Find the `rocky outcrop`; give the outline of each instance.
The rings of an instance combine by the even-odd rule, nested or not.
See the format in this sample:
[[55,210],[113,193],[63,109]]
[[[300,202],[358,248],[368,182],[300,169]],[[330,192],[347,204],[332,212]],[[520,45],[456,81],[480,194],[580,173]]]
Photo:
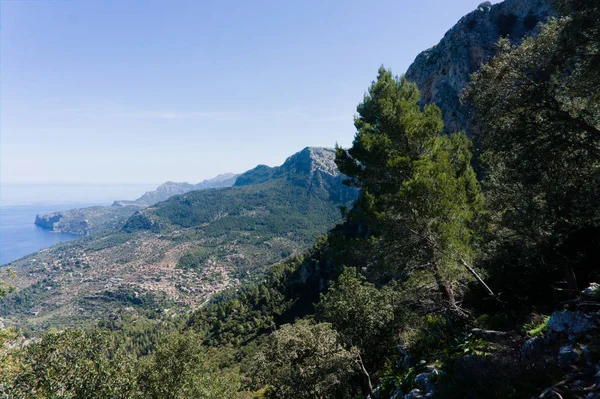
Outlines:
[[593,282],[582,293],[584,297],[569,302],[567,310],[553,313],[547,322],[548,328],[546,333],[542,336],[529,339],[521,348],[521,360],[530,364],[557,364],[563,371],[563,375],[557,379],[558,383],[541,391],[539,398],[563,397],[568,398],[600,398],[600,324],[600,298],[594,295],[599,285]]
[[37,226],[58,232],[82,235],[87,235],[93,232],[118,228],[123,224],[125,220],[135,213],[140,208],[139,206],[119,207],[95,206],[42,215],[37,215],[35,222]]
[[594,329],[595,327],[594,322],[597,318],[580,311],[577,312],[567,311],[555,312],[548,321],[548,326],[550,330],[556,333],[563,333],[570,336],[574,336],[585,333]]
[[274,174],[274,178],[278,178],[282,177],[296,185],[307,187],[309,194],[319,193],[321,195],[327,195],[329,200],[341,203],[352,201],[356,198],[357,190],[342,184],[348,178],[338,170],[335,161],[335,150],[330,148],[312,147],[307,147],[299,152],[287,158]]
[[290,174],[302,175],[310,179],[317,173],[323,173],[331,176],[336,177],[341,175],[335,163],[335,150],[330,148],[314,147],[305,147],[305,148],[287,158],[281,166],[275,167],[270,167],[266,165],[260,165],[240,175],[237,179],[235,186],[243,186],[253,184],[261,183],[267,180]]
[[416,83],[422,93],[422,104],[436,103],[442,110],[446,133],[463,130],[470,134],[469,121],[469,108],[460,103],[460,95],[468,84],[470,75],[495,54],[498,38],[508,36],[514,42],[518,42],[528,35],[533,34],[539,22],[546,21],[554,12],[551,5],[551,0],[508,0],[493,5],[489,2],[481,3],[476,10],[463,17],[444,37],[437,45],[419,54],[406,73],[407,79]]
[[335,150],[330,148],[314,147],[306,147],[288,158],[281,166],[271,167],[262,164],[242,174],[238,177],[234,186],[245,186],[263,183],[275,179],[285,179],[293,184],[308,187],[310,194],[319,191],[323,194],[327,193],[331,200],[341,203],[356,199],[356,189],[341,185],[346,176],[340,173],[335,162]]
[[43,228],[53,230],[56,223],[58,223],[63,216],[61,213],[51,213],[53,214],[41,215],[36,215],[35,224],[36,225]]
[[307,147],[287,158],[283,165],[276,167],[270,167],[266,165],[260,165],[240,175],[236,181],[235,186],[243,186],[262,183],[268,180],[284,176],[290,178],[294,176],[298,177],[306,181],[311,181],[316,175],[326,175],[335,178],[341,175],[335,163],[335,149],[316,147]]
[[316,147],[307,147],[286,159],[285,163],[281,166],[281,170],[290,173],[302,174],[311,178],[317,173],[321,173],[336,177],[341,174],[338,169],[335,163],[335,149]]

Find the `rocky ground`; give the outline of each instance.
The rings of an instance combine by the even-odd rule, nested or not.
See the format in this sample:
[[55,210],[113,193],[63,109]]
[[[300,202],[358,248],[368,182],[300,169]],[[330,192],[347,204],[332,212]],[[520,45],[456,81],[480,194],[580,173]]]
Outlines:
[[[512,383],[517,378],[529,378],[536,373],[545,379],[552,378],[555,383],[540,390],[534,398],[563,399],[587,399],[600,398],[600,284],[593,284],[581,293],[581,298],[564,302],[564,309],[554,313],[540,324],[532,337],[525,333],[516,331],[500,331],[477,329],[471,331],[471,342],[477,341],[479,350],[470,351],[453,364],[453,373],[462,377],[467,385],[474,385],[482,381],[490,385],[488,389],[496,389],[503,379]],[[394,399],[418,399],[434,397],[436,393],[445,393],[443,389],[444,365],[432,364],[420,366],[412,382],[413,389],[408,394],[399,389],[390,396]],[[408,361],[408,353],[400,361]]]

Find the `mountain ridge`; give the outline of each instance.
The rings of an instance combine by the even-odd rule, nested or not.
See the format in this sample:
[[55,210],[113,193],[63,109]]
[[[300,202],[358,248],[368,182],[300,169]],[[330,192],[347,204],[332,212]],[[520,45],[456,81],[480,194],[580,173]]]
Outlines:
[[133,204],[138,205],[146,205],[148,206],[167,199],[173,195],[181,194],[190,191],[224,187],[228,187],[235,184],[235,182],[239,174],[229,173],[223,173],[225,174],[220,174],[213,178],[203,180],[202,182],[195,184],[191,184],[187,182],[180,182],[168,181],[162,184],[154,190],[145,193],[137,199],[132,201],[115,201],[112,205],[129,205]]

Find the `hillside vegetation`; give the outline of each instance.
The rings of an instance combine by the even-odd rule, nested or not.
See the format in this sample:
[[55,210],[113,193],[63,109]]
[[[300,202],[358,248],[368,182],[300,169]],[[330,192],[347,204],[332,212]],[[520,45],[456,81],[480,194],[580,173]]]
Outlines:
[[[229,196],[236,188],[206,194],[187,194],[140,212],[129,220],[123,234],[171,234],[172,239],[186,229],[208,235],[265,232],[266,227],[249,221],[267,204],[270,212],[284,218],[279,199],[304,198],[289,211],[288,222],[303,234],[305,225],[295,218],[304,214],[305,221],[316,217],[306,197],[298,197],[297,186],[316,198],[344,204],[347,192],[328,185],[330,179],[344,179],[359,199],[342,209],[343,220],[317,239],[310,249],[274,265],[259,279],[224,290],[191,314],[157,321],[128,315],[103,321],[91,331],[68,330],[49,334],[20,349],[4,349],[0,388],[9,398],[595,398],[600,396],[600,4],[582,0],[557,1],[558,15],[517,45],[502,38],[497,54],[472,77],[463,99],[472,112],[471,124],[481,133],[481,149],[476,152],[464,132],[443,133],[442,111],[435,104],[420,106],[421,95],[416,84],[381,67],[358,106],[355,121],[356,133],[351,148],[336,148],[335,163],[343,174],[321,173],[328,166],[293,156],[278,170],[260,167],[242,181],[257,184],[240,187],[248,203]],[[204,262],[207,252],[196,253],[185,264],[189,270]],[[227,208],[221,211],[209,201],[220,193]],[[267,194],[267,188],[280,187],[279,196]],[[5,330],[3,340],[15,342],[10,330]],[[278,232],[280,219],[267,219]]]
[[[335,167],[335,151],[331,149],[307,148],[285,161],[268,180],[253,184],[189,192],[140,210],[130,217],[118,231],[100,233],[38,252],[10,265],[16,273],[15,284],[21,289],[0,303],[0,312],[6,324],[16,324],[30,334],[53,327],[60,328],[86,325],[101,317],[119,318],[123,315],[140,315],[153,319],[189,312],[216,293],[239,285],[241,280],[248,281],[259,279],[270,266],[307,250],[318,236],[323,234],[342,219],[338,207],[351,205],[357,194],[356,190],[342,185],[344,178]],[[253,175],[253,170],[244,175]]]

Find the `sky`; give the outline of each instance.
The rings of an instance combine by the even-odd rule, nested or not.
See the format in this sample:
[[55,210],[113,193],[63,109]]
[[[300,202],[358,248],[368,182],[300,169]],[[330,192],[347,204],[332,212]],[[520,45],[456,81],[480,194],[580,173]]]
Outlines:
[[482,0],[413,0],[409,1],[305,0],[0,0],[0,183],[160,183],[166,181],[186,181],[194,183],[227,172],[240,173],[259,164],[279,165],[289,156],[307,146],[350,146],[354,135],[353,114],[381,64],[398,74],[404,73],[418,53],[436,44],[461,17],[476,8]]

